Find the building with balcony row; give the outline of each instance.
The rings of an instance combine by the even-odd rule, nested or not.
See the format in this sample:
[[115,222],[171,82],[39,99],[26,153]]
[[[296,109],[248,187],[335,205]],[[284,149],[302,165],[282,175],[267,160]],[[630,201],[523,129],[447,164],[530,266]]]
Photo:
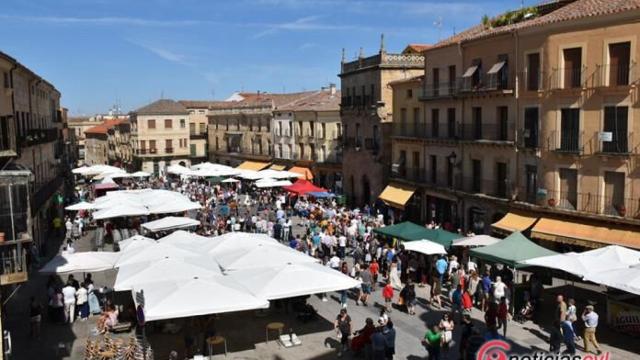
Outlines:
[[420,50],[423,45],[410,45],[400,54],[387,53],[384,47],[384,41],[382,37],[379,53],[365,58],[362,50],[357,60],[347,62],[343,55],[340,74],[341,82],[341,115],[343,138],[343,170],[344,188],[348,201],[352,205],[371,204],[377,194],[380,194],[389,175],[389,166],[391,162],[392,90],[388,85],[392,81],[411,78],[424,73],[424,57],[416,52],[416,48]]
[[130,113],[130,140],[132,145],[133,163],[133,168],[157,174],[163,173],[166,166],[177,164],[184,166],[190,166],[190,143],[189,112],[186,107],[176,101],[168,99],[161,99],[140,108]]
[[85,154],[84,163],[88,165],[102,164],[106,164],[129,169],[133,169],[133,152],[130,139],[130,123],[127,117],[121,117],[117,119],[104,120],[102,124],[91,127],[84,131],[84,150]]
[[273,123],[272,127],[273,145],[273,161],[277,167],[285,168],[293,165],[306,175],[309,181],[313,175],[316,184],[342,194],[342,127],[340,115],[340,107],[341,95],[334,85],[331,85],[293,102],[281,106],[273,111]]
[[437,222],[479,233],[494,231],[530,230],[534,238],[592,247],[608,243],[640,247],[640,233],[633,231],[640,223],[640,141],[633,135],[640,132],[638,97],[639,74],[635,65],[640,55],[638,44],[640,1],[612,2],[601,0],[556,1],[511,12],[464,31],[425,50],[424,77],[394,83],[392,182],[408,195],[398,207],[405,206],[416,220]]
[[35,246],[39,251],[44,251],[52,219],[62,213],[61,205],[57,200],[61,198],[54,195],[63,193],[64,178],[68,175],[69,158],[65,152],[67,148],[63,136],[66,126],[66,111],[60,107],[60,92],[51,84],[15,59],[0,51],[0,71],[2,78],[0,97],[0,230],[0,255],[2,259],[0,285],[26,281],[26,268],[24,264],[24,245]]

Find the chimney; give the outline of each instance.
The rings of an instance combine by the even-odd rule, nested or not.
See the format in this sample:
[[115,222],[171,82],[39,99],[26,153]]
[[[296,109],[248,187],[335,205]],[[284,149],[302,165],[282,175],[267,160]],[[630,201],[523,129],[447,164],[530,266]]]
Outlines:
[[334,83],[330,83],[329,86],[330,93],[332,96],[336,94],[336,84]]

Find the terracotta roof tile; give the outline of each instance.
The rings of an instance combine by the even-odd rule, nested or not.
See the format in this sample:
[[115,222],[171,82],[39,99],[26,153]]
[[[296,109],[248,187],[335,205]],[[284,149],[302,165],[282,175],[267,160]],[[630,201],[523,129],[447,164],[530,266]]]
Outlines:
[[204,100],[179,100],[178,102],[188,109],[193,108],[202,109],[206,109],[212,107],[223,105],[228,103],[229,102],[218,100],[210,100],[212,101]]
[[410,51],[418,53],[421,53],[426,50],[432,47],[432,45],[428,44],[410,44],[404,49],[403,53],[410,52]]
[[341,99],[341,92],[337,91],[332,95],[330,90],[321,90],[310,95],[279,107],[278,110],[287,111],[339,111]]
[[[557,0],[538,5],[539,9],[552,9],[549,13],[513,24],[491,28],[487,28],[481,24],[476,25],[462,32],[448,38],[435,44],[432,48],[439,48],[455,44],[502,34],[521,29],[584,18],[607,15],[640,9],[640,0]],[[557,6],[557,10],[552,8]]]
[[181,114],[187,115],[188,113],[187,109],[180,103],[170,99],[161,99],[142,107],[133,112],[139,115],[183,115]]

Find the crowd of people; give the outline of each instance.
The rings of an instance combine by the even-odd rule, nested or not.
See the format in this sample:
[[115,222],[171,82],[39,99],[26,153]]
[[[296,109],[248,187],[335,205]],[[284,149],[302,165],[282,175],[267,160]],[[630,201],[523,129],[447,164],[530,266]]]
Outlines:
[[[431,358],[437,360],[453,346],[454,331],[461,333],[458,350],[463,358],[470,346],[472,337],[480,337],[484,340],[507,338],[508,321],[515,315],[515,319],[525,320],[533,318],[542,295],[542,284],[534,274],[528,279],[521,309],[513,309],[514,289],[513,272],[505,266],[478,263],[463,250],[449,256],[429,256],[408,251],[394,239],[378,236],[374,230],[389,222],[378,208],[368,206],[350,209],[338,203],[335,198],[315,199],[288,193],[280,188],[259,189],[241,182],[211,184],[207,181],[174,177],[152,179],[140,179],[122,184],[125,189],[152,188],[178,191],[203,206],[187,215],[201,222],[196,232],[207,237],[234,231],[264,233],[303,253],[317,258],[325,265],[361,281],[361,287],[339,292],[340,312],[335,321],[336,334],[341,344],[339,355],[349,350],[365,354],[366,359],[391,359],[395,351],[395,331],[390,314],[398,308],[410,316],[416,314],[417,288],[429,288],[427,301],[432,310],[445,312],[440,321],[430,324],[422,341]],[[92,282],[85,279],[80,285],[71,277],[64,288],[52,280],[48,285],[50,311],[56,312],[55,320],[72,322],[78,309],[81,320],[95,310],[90,306],[95,292]],[[96,223],[94,242],[97,247],[125,238],[120,232],[127,228],[127,234],[139,233],[139,224],[155,219],[150,217],[111,220]],[[577,312],[571,304],[557,317],[552,333],[550,351],[559,351],[558,339],[565,343],[567,353],[575,352]],[[354,332],[347,310],[352,298],[356,306],[369,306],[371,294],[379,290],[385,303],[377,321],[369,318],[362,329]],[[73,244],[90,225],[86,214],[79,212],[77,217],[64,219],[67,243],[65,251],[73,251]],[[582,317],[585,323],[585,351],[589,341],[600,352],[595,336],[598,315],[588,307]],[[106,331],[118,316],[113,308],[106,306],[99,323],[101,331]],[[484,313],[485,330],[483,335],[478,327],[473,325],[471,315],[474,308]],[[78,188],[75,200],[91,200],[91,192]],[[439,224],[431,223],[425,227],[438,228]],[[34,309],[32,318],[38,317]]]

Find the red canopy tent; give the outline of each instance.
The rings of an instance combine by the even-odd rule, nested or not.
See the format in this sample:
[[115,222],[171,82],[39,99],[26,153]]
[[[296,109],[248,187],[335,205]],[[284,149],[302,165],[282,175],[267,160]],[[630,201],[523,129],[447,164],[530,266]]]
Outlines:
[[304,195],[310,192],[326,192],[327,190],[323,188],[315,186],[314,184],[309,181],[302,179],[298,179],[293,185],[282,187],[288,191],[300,195]]

